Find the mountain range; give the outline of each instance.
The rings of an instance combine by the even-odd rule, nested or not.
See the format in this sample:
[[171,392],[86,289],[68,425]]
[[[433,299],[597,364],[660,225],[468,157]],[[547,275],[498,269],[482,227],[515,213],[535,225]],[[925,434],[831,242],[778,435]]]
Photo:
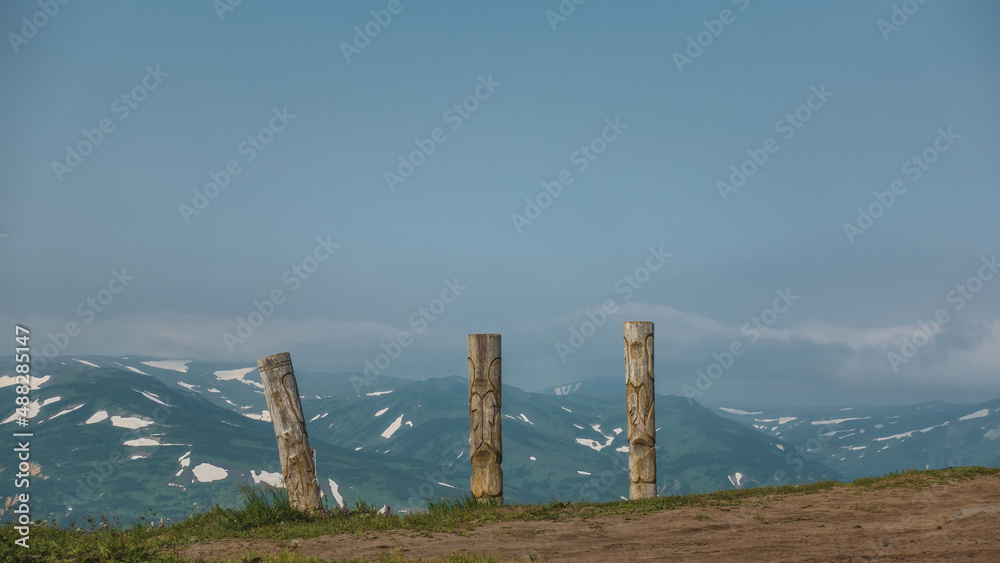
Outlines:
[[[151,508],[158,516],[176,520],[212,504],[235,506],[237,483],[281,483],[281,472],[276,443],[259,375],[251,363],[209,362],[136,357],[84,356],[58,358],[33,376],[28,427],[16,426],[13,357],[0,357],[0,414],[0,427],[9,432],[32,432],[30,483],[33,517],[68,523],[87,515],[113,515],[126,523]],[[656,400],[658,485],[661,496],[775,484],[843,480],[913,467],[1000,464],[1000,401],[971,406],[932,403],[902,407],[844,407],[840,409],[746,408],[740,404],[706,407],[682,397],[663,395]],[[295,370],[311,445],[315,448],[318,481],[329,506],[349,506],[358,501],[389,506],[396,511],[422,510],[428,499],[456,497],[468,493],[470,470],[468,459],[468,384],[465,375],[415,381],[384,376],[369,381],[351,373],[326,373]],[[507,503],[620,499],[628,496],[624,384],[616,378],[596,378],[535,393],[504,385],[502,397],[504,490]],[[17,469],[12,460],[0,465],[0,477],[11,484]],[[11,520],[9,500],[0,520]]]

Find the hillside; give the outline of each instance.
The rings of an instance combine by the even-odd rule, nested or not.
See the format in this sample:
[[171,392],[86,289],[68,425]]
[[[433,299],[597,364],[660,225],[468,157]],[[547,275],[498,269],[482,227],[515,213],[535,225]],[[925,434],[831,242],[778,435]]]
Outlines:
[[852,479],[870,475],[879,475],[908,468],[927,469],[973,465],[993,467],[1000,466],[1000,399],[970,405],[954,404],[939,401],[910,405],[882,406],[850,406],[831,408],[757,407],[734,405],[713,407],[713,412],[759,430],[766,435],[779,438],[793,444],[809,444],[810,456]]
[[[36,377],[30,428],[35,434],[33,445],[35,516],[67,523],[88,514],[108,514],[129,522],[149,507],[175,521],[200,506],[233,506],[236,483],[279,483],[280,469],[275,441],[257,373],[244,364],[89,356],[60,359]],[[346,507],[359,500],[388,504],[398,510],[422,510],[430,498],[451,498],[466,492],[469,481],[467,383],[461,376],[412,381],[384,377],[357,392],[348,374],[302,373],[299,385],[311,443],[316,449],[320,485],[331,506]],[[503,399],[505,496],[509,502],[602,501],[619,499],[628,493],[624,406],[620,401],[584,396],[547,396],[505,386]],[[674,396],[658,399],[658,475],[661,494],[686,494],[785,482],[800,483],[843,478],[838,473],[794,451],[789,445]],[[0,413],[0,427],[13,429],[13,382],[10,357],[0,360],[0,404],[12,405]],[[9,467],[0,467],[0,478],[8,478]],[[0,522],[13,515],[0,512]]]
[[[959,466],[1000,467],[1000,398],[973,404],[955,404],[938,401],[907,405],[846,405],[834,407],[768,406],[734,403],[705,403],[711,412],[790,445],[804,457],[814,459],[850,480],[909,469],[936,469]],[[624,388],[619,378],[603,376],[541,390],[547,396],[571,398],[604,396],[616,400],[624,399]]]

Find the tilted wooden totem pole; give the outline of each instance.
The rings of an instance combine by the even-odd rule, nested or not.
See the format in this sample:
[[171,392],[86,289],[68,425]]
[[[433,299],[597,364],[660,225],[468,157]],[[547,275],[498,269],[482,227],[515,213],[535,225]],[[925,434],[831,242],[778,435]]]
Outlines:
[[308,511],[322,509],[321,494],[314,463],[314,457],[309,444],[303,411],[289,353],[281,353],[259,359],[258,364],[268,408],[272,420],[278,447],[283,479],[290,503],[301,510]]

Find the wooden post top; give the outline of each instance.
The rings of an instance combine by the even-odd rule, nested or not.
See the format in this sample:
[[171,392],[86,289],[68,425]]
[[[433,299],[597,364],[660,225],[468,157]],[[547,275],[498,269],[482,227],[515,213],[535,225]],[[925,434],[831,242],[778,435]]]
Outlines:
[[283,353],[273,354],[257,360],[258,368],[260,370],[266,370],[279,368],[287,365],[291,365],[291,360],[290,353],[284,352]]

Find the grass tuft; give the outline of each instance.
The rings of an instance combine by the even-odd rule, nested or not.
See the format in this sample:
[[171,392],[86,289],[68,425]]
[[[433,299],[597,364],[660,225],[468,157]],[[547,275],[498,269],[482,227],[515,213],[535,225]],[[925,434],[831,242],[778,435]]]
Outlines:
[[238,484],[237,489],[243,503],[243,509],[226,511],[229,517],[225,522],[225,527],[230,530],[241,531],[272,525],[293,522],[302,522],[313,520],[314,516],[292,506],[288,498],[286,490],[267,485],[252,486],[247,484]]

